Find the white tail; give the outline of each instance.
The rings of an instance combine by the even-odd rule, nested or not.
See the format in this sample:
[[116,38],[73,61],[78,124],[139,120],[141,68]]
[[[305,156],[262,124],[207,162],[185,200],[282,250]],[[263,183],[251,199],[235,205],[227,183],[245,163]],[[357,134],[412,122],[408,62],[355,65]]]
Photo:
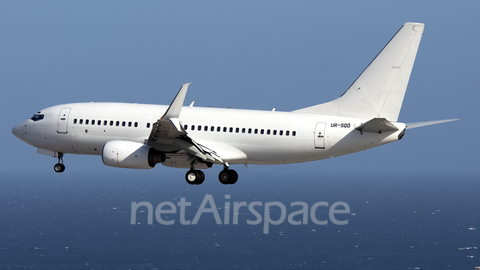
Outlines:
[[350,87],[342,96],[330,102],[309,107],[294,111],[296,112],[331,115],[368,119],[375,118],[384,118],[393,122],[397,121],[420,42],[424,28],[424,24],[420,23],[406,23],[396,34],[377,56]]

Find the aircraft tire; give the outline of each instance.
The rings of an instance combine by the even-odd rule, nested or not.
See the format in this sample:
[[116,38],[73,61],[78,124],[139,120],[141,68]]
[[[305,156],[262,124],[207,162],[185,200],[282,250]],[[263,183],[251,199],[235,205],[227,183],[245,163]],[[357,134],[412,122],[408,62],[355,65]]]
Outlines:
[[198,178],[195,182],[196,185],[199,185],[203,183],[205,179],[205,173],[204,175],[203,171],[200,170],[196,170],[197,175],[198,173]]
[[54,165],[54,168],[55,172],[60,173],[64,171],[65,169],[65,165],[61,163],[58,163]]
[[229,184],[235,184],[237,182],[238,178],[238,173],[234,170],[229,170],[230,177],[230,181]]
[[234,184],[236,183],[238,179],[238,175],[236,171],[234,170],[222,170],[219,174],[219,180],[222,184],[226,185],[230,184]]
[[196,180],[198,179],[198,175],[196,171],[197,170],[190,170],[186,173],[185,177],[185,181],[186,180],[188,184],[193,185],[194,185]]
[[229,181],[230,177],[228,171],[229,170],[223,170],[219,173],[219,177],[218,177],[220,182],[225,185],[229,184]]
[[185,178],[186,182],[191,185],[199,185],[203,183],[205,178],[205,177],[204,173],[200,170],[190,170],[186,173]]

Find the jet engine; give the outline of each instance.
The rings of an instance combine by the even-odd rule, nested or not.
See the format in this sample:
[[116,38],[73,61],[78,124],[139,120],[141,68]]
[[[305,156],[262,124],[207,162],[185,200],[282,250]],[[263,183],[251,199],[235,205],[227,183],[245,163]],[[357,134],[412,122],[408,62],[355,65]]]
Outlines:
[[104,164],[108,166],[125,168],[140,169],[152,169],[157,163],[165,162],[165,154],[156,150],[152,147],[141,143],[129,141],[109,141],[104,146],[102,152],[102,159]]

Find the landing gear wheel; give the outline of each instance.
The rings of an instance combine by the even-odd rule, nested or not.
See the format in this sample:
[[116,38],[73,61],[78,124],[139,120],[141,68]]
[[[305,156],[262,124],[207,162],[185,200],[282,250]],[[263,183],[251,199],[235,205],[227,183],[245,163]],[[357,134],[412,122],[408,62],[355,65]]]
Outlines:
[[223,184],[225,185],[230,184],[234,184],[236,183],[238,179],[238,175],[236,171],[235,170],[225,169],[219,173],[219,181]]
[[63,163],[63,153],[58,153],[58,163],[54,165],[54,168],[55,172],[60,173],[64,171],[65,169],[65,165]]
[[205,178],[205,176],[203,172],[199,170],[190,170],[186,173],[185,178],[187,183],[191,185],[198,185],[203,183]]
[[197,181],[196,184],[197,185],[199,185],[203,183],[205,179],[205,175],[204,175],[203,171],[199,170],[197,170],[197,172],[200,176]]
[[54,168],[55,172],[60,173],[64,171],[65,169],[65,165],[61,163],[58,163],[54,165]]

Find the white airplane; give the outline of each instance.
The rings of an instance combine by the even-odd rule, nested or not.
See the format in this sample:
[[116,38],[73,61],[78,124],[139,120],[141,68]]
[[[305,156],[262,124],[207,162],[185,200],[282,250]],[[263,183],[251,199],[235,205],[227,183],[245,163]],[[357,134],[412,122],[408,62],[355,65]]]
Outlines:
[[342,96],[330,102],[288,112],[193,107],[193,103],[187,107],[182,107],[189,84],[183,85],[169,106],[125,103],[75,103],[58,105],[41,110],[31,118],[15,126],[12,131],[15,136],[38,149],[38,153],[59,158],[54,167],[55,172],[63,172],[65,168],[63,161],[63,154],[100,155],[105,165],[124,168],[151,169],[158,163],[170,167],[189,169],[184,179],[190,184],[201,184],[205,177],[201,169],[211,168],[213,164],[222,164],[224,169],[218,174],[221,184],[234,184],[238,178],[236,171],[229,168],[231,164],[279,164],[313,161],[340,156],[368,149],[399,140],[403,137],[407,129],[458,120],[454,119],[406,124],[397,121],[424,28],[424,23],[406,23],[396,34]]

